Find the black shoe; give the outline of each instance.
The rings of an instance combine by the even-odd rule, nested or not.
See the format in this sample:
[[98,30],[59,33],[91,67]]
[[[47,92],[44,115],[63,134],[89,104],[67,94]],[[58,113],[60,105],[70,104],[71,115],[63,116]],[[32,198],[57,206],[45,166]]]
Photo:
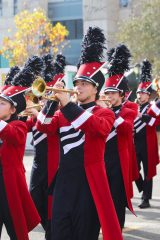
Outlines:
[[150,208],[150,205],[149,200],[143,200],[142,202],[138,207],[142,209],[146,208]]

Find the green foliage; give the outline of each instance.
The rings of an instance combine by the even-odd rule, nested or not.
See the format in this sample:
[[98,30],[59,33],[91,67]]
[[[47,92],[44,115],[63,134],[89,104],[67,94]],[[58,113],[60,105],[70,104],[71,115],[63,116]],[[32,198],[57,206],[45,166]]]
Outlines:
[[[117,35],[118,41],[123,42],[128,45],[131,51],[134,61],[134,63],[139,62],[146,58],[153,64],[153,74],[156,75],[160,75],[160,0],[141,0],[139,4],[139,6],[136,6],[130,19],[127,22],[126,20],[120,23],[119,27],[119,31]],[[138,15],[137,12],[141,12]]]

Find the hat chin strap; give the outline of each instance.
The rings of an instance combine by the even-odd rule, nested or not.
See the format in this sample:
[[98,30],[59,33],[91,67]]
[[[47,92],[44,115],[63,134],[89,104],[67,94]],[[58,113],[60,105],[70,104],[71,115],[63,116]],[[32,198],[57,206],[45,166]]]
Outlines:
[[139,92],[145,93],[150,95],[151,93],[145,89],[139,89],[139,91],[138,89],[136,93],[141,93]]
[[104,92],[119,92],[123,93],[124,91],[117,88],[108,87],[104,89]]
[[99,85],[96,81],[91,78],[84,76],[78,76],[80,77],[75,77],[74,82],[77,80],[82,80],[95,84],[96,87],[100,86]]

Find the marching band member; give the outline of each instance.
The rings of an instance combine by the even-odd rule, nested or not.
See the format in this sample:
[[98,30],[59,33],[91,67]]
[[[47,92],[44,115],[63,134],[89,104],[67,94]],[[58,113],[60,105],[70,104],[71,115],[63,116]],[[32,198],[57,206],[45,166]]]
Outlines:
[[141,208],[146,208],[150,207],[149,198],[150,200],[152,196],[153,178],[156,174],[156,167],[159,162],[158,149],[158,145],[156,131],[156,127],[158,123],[159,125],[159,120],[154,117],[150,116],[147,112],[151,106],[149,102],[150,95],[153,90],[152,88],[151,73],[151,63],[147,60],[142,61],[142,71],[140,81],[141,81],[138,87],[137,92],[137,97],[139,104],[139,113],[137,118],[134,123],[135,135],[135,141],[136,151],[139,168],[140,171],[141,167],[141,162],[143,166],[144,180],[140,174],[140,176],[136,183],[138,190],[143,192],[142,195],[142,203],[138,206]]
[[[131,157],[131,166],[130,168],[132,172],[130,175],[131,180],[134,181],[138,179],[139,177],[139,173],[137,161],[136,157],[136,153],[135,148],[134,141],[128,141],[128,143],[131,143],[129,152],[132,153],[130,157]],[[123,97],[123,102],[122,104],[129,109],[131,109],[134,113],[134,119],[136,119],[138,112],[138,104],[129,100],[129,97],[131,93],[128,88],[125,93],[125,97]],[[110,62],[112,63],[114,56],[115,52],[115,48],[111,48],[107,53],[108,57],[108,62]],[[133,196],[133,193],[130,195]],[[128,61],[127,59],[126,57],[126,61]],[[125,59],[124,60],[125,62]]]
[[[132,109],[135,113],[135,118],[137,117],[138,111],[138,105],[135,103],[130,101],[129,98],[132,92],[133,91],[131,91],[128,89],[126,89],[125,95],[123,99],[123,105],[125,104],[126,107]],[[116,51],[115,51],[116,49],[115,48],[111,48],[107,53],[108,62],[112,65],[114,64],[112,63],[117,64],[118,59],[116,62],[115,57]],[[125,60],[127,64],[128,58],[127,58],[122,60],[125,62]],[[124,74],[125,69],[121,71],[123,72]],[[120,67],[121,62],[120,64],[119,62],[119,67]],[[122,69],[118,70],[120,69],[117,70],[118,72]],[[123,65],[121,66],[122,68],[123,66]]]
[[131,56],[129,50],[124,44],[116,46],[115,51],[112,50],[112,63],[108,70],[109,77],[106,79],[105,88],[104,92],[113,107],[111,108],[115,115],[116,119],[113,126],[112,130],[107,139],[106,144],[105,158],[106,168],[110,189],[121,229],[124,227],[125,217],[125,208],[128,207],[133,213],[133,206],[132,208],[131,198],[133,197],[132,182],[132,164],[133,142],[133,123],[137,113],[135,109],[131,109],[127,107],[127,103],[124,102],[126,92],[129,91],[127,81],[124,76],[124,72],[129,69],[129,60]]
[[7,88],[0,96],[0,137],[1,141],[0,152],[0,234],[4,223],[7,230],[10,239],[15,240],[29,240],[28,233],[40,222],[40,218],[29,193],[25,177],[25,172],[23,163],[23,159],[25,147],[27,133],[27,129],[26,124],[19,120],[17,115],[25,109],[26,105],[25,98],[23,94],[27,87],[28,82],[21,78],[20,82],[13,82],[18,86],[12,86]]
[[[38,120],[36,125],[38,130],[46,133],[55,139],[54,143],[49,143],[53,145],[58,141],[60,148],[58,160],[60,161],[57,166],[58,170],[56,177],[53,181],[54,185],[52,219],[52,239],[56,240],[61,239],[71,239],[75,240],[79,239],[88,240],[88,239],[97,240],[99,235],[99,229],[101,223],[104,240],[113,239],[122,239],[122,237],[118,222],[109,190],[105,171],[104,158],[105,140],[111,130],[114,119],[113,113],[108,109],[104,109],[96,106],[95,100],[98,96],[101,89],[104,83],[104,77],[99,69],[102,64],[99,60],[102,58],[105,38],[100,28],[90,28],[84,38],[82,48],[82,54],[80,61],[79,68],[73,83],[78,93],[78,101],[80,105],[70,102],[69,97],[65,92],[57,92],[55,95],[60,102],[61,106],[60,110],[55,112],[55,109],[57,105],[56,101],[48,102],[45,107],[39,115]],[[61,88],[63,87],[63,82],[57,82],[55,86]],[[108,205],[104,204],[107,200]]]
[[160,98],[159,100],[160,94],[160,78],[158,77],[154,79],[152,83],[152,86],[157,93],[158,97],[158,99],[155,99],[155,102],[154,100],[147,112],[150,116],[152,116],[156,118],[160,115]]
[[[53,171],[53,159],[56,163],[56,157],[53,157],[53,155],[57,155],[58,145],[56,150],[50,143],[50,138],[44,133],[39,132],[35,126],[38,112],[35,108],[31,108],[25,112],[33,115],[26,122],[28,128],[28,132],[32,132],[33,138],[33,145],[35,153],[34,155],[34,159],[31,172],[30,182],[30,186],[29,190],[36,207],[41,217],[41,224],[45,231],[45,237],[47,240],[51,239],[50,223],[51,219],[51,204],[52,198],[48,192],[48,187],[51,183]],[[52,55],[48,54],[41,58],[44,60],[45,66],[43,73],[43,76],[47,86],[49,87],[53,87],[57,80],[61,80],[64,76],[64,69],[66,64],[65,61],[65,57],[59,53],[56,57],[54,64]]]

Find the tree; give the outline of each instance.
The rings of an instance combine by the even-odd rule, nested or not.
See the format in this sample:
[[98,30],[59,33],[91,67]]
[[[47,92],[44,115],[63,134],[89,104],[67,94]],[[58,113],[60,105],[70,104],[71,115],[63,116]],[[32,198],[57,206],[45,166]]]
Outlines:
[[21,66],[31,55],[38,55],[40,56],[50,52],[54,54],[61,50],[62,51],[66,44],[65,38],[67,37],[68,33],[66,27],[59,23],[53,26],[51,22],[47,18],[43,10],[39,9],[35,10],[31,13],[25,10],[16,15],[14,19],[16,30],[15,34],[12,35],[12,37],[5,37],[3,40],[3,47],[1,50],[5,58],[9,60],[10,65],[17,65]]
[[136,5],[136,9],[140,10],[140,14],[136,15],[137,11],[132,11],[134,12],[131,17],[128,21],[122,22],[120,23],[119,30],[117,36],[118,40],[127,44],[131,51],[133,56],[134,62],[139,62],[146,58],[152,62],[153,66],[153,73],[156,75],[160,74],[160,1],[158,0],[141,0],[139,4],[141,5],[137,6]]

